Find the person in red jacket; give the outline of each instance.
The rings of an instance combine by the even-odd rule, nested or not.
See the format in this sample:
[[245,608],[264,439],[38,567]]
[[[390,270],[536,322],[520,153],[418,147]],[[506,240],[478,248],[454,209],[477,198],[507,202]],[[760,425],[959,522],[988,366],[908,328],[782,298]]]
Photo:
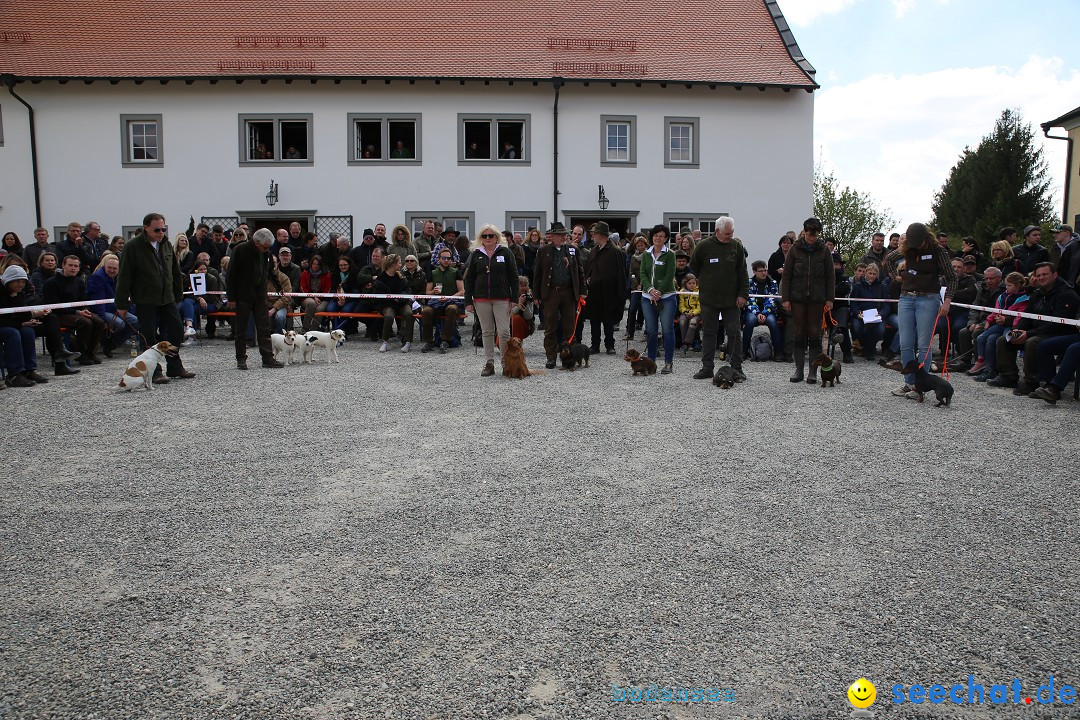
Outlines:
[[[323,268],[321,256],[313,255],[310,260],[309,268],[301,274],[300,283],[300,293],[331,293],[332,274]],[[302,298],[301,305],[305,314],[302,320],[302,329],[305,334],[311,329],[316,313],[326,311],[330,298],[310,295]]]

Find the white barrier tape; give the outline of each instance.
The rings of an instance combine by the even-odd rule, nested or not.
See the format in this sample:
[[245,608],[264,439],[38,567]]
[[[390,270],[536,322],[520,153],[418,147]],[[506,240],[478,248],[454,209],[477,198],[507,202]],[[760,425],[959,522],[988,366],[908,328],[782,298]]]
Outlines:
[[954,302],[953,306],[970,309],[974,309],[986,312],[1031,319],[1042,321],[1075,326],[1080,326],[1080,320],[1025,312],[1000,309]]
[[[463,300],[464,296],[458,295],[445,296],[441,295],[386,294],[362,293],[329,293],[311,292],[307,293],[299,292],[280,293],[268,292],[268,297],[298,297],[303,298],[308,297],[358,299],[454,299]],[[227,291],[207,291],[201,295],[227,295]],[[192,291],[186,291],[183,295],[193,295]]]
[[45,310],[80,308],[97,305],[113,303],[114,299],[104,299],[100,300],[93,300],[64,303],[46,304],[4,308],[0,308],[0,315],[27,312],[35,312]]

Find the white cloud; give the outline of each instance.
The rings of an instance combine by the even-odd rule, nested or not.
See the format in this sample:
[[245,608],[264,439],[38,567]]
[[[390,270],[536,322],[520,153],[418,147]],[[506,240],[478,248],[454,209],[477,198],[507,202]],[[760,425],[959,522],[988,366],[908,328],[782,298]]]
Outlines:
[[1044,139],[1039,125],[1075,107],[1075,98],[1080,96],[1080,71],[1066,68],[1062,59],[1033,56],[1018,70],[1003,67],[953,68],[917,75],[874,75],[850,84],[821,90],[815,102],[815,142],[826,165],[835,170],[838,181],[871,194],[881,204],[891,208],[899,224],[930,219],[933,195],[939,189],[965,146],[973,147],[990,132],[1004,108],[1018,108],[1025,121],[1034,125],[1051,173],[1056,213],[1060,215],[1065,168],[1065,142]]
[[804,26],[808,25],[821,16],[837,13],[852,5],[860,0],[780,0],[780,7],[789,23],[795,26]]
[[899,18],[903,17],[915,4],[915,0],[892,0],[895,11],[896,17]]

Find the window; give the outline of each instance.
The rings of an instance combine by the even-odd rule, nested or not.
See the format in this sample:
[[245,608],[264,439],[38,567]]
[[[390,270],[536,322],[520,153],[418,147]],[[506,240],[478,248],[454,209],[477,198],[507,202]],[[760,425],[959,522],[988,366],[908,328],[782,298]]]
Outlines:
[[459,115],[459,163],[464,164],[530,164],[530,116],[526,115],[485,116]]
[[240,146],[240,164],[288,164],[313,165],[312,114],[286,114],[265,116],[241,114],[239,118]]
[[475,213],[469,212],[421,212],[411,211],[406,213],[406,224],[415,236],[422,233],[425,222],[429,220],[442,223],[444,230],[451,227],[458,230],[459,234],[472,238],[472,233],[475,226]]
[[349,133],[349,165],[421,164],[420,127],[421,116],[417,114],[383,115],[353,113],[348,115]]
[[163,167],[162,122],[162,115],[137,115],[121,114],[121,129],[122,167]]
[[535,227],[543,234],[547,226],[546,217],[546,212],[540,211],[535,211],[531,212],[507,212],[505,219],[505,228],[513,233],[520,233],[523,239],[527,237],[527,232],[530,227]]
[[665,167],[688,167],[695,168],[699,167],[699,119],[686,117],[665,117]]
[[619,116],[601,115],[601,165],[608,166],[623,166],[632,167],[636,166],[636,116]]
[[669,241],[674,242],[678,237],[678,233],[685,229],[692,230],[700,230],[702,239],[714,235],[716,218],[728,214],[721,212],[715,213],[664,213],[664,223],[669,229]]

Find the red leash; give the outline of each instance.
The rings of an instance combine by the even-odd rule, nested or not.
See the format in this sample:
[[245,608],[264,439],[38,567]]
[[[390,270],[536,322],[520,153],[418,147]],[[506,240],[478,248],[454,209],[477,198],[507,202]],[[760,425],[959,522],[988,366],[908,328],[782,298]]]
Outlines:
[[[947,315],[940,315],[936,317],[945,318],[947,334],[947,341],[944,352],[942,369],[941,374],[945,379],[950,379],[951,375],[948,370],[948,360],[949,350],[951,343],[951,323]],[[920,367],[925,367],[930,364],[933,342],[934,338],[937,334],[937,319],[935,319],[935,327],[930,339],[923,362],[921,363]]]
[[574,322],[574,329],[567,344],[572,344],[575,338],[576,333],[576,329],[580,315],[586,303],[586,299],[579,296],[578,303],[577,302],[578,307]]

